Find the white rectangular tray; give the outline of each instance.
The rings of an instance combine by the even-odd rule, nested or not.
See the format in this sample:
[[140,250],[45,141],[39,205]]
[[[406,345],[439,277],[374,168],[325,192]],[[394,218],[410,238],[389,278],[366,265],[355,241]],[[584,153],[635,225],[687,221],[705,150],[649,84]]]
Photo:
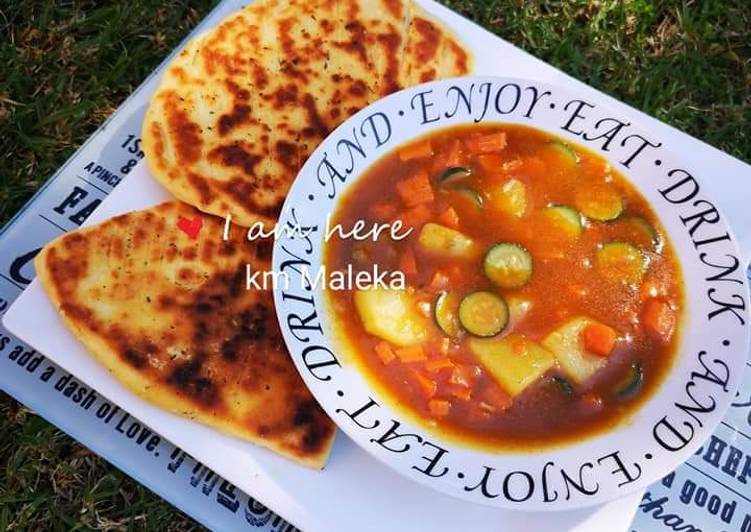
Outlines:
[[[367,530],[516,530],[524,526],[536,531],[555,530],[596,531],[626,529],[639,501],[639,494],[601,507],[556,514],[519,514],[464,503],[427,490],[399,476],[377,462],[340,434],[334,447],[329,465],[320,473],[299,467],[247,443],[221,435],[210,429],[162,411],[141,400],[125,389],[87,355],[80,344],[69,334],[37,284],[33,283],[7,312],[4,323],[11,331],[78,377],[83,383],[95,383],[96,390],[234,483],[242,490],[254,496],[306,531]],[[736,234],[747,250],[751,245],[751,225],[740,225],[745,216],[740,202],[751,193],[751,169],[742,163],[653,119],[645,118],[644,122],[682,151],[682,155],[696,175],[721,175],[727,179],[704,179],[735,226]],[[498,74],[546,80],[584,92],[595,92],[433,2],[422,3],[456,30],[476,53],[478,74]],[[140,165],[102,204],[87,223],[94,222],[122,212],[151,205],[169,196],[148,175]],[[626,114],[636,112],[612,99],[611,104]],[[227,10],[240,3],[225,2]]]
[[[307,532],[355,531],[383,531],[383,515],[393,516],[387,529],[410,531],[420,530],[447,531],[467,528],[476,531],[516,530],[522,523],[533,525],[533,530],[542,532],[563,530],[598,531],[607,523],[620,522],[625,527],[632,517],[639,495],[604,506],[557,514],[553,520],[549,514],[521,514],[463,502],[435,492],[402,477],[377,461],[339,432],[327,466],[320,472],[300,466],[244,441],[224,435],[208,427],[171,414],[141,399],[124,387],[90,356],[64,325],[38,282],[34,281],[17,300],[5,316],[4,324],[10,331],[121,407],[224,477]],[[152,205],[170,197],[140,165],[121,186],[112,192],[86,223],[94,223],[118,214]]]

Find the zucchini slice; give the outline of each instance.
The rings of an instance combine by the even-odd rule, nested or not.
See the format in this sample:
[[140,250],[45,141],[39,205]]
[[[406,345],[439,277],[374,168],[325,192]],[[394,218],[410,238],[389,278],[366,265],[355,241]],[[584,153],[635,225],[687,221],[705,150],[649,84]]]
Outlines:
[[596,184],[584,185],[578,188],[575,195],[575,202],[576,206],[584,216],[597,221],[607,221],[616,219],[623,211],[624,206],[620,191],[610,183],[598,183]]
[[562,140],[557,139],[550,141],[549,146],[553,150],[565,160],[572,165],[578,164],[581,160],[578,154],[569,144]]
[[662,241],[657,231],[648,221],[641,217],[637,216],[630,217],[626,217],[622,220],[629,225],[627,226],[633,229],[635,244],[642,245],[647,242],[651,244],[644,247],[651,247],[651,251],[659,252],[662,246]]
[[451,189],[451,190],[460,194],[464,197],[471,201],[475,206],[479,208],[483,207],[484,201],[482,195],[474,189],[470,187],[464,186],[458,186]]
[[454,184],[466,178],[470,177],[472,173],[470,169],[465,167],[449,167],[440,173],[437,178],[438,185],[447,185]]
[[630,365],[627,375],[619,382],[615,389],[616,396],[621,399],[628,399],[633,397],[639,393],[643,385],[644,375],[641,365],[637,360]]
[[583,230],[582,220],[579,211],[569,206],[563,205],[552,205],[543,209],[544,216],[556,227],[572,238],[578,238],[581,234]]
[[551,382],[567,397],[572,397],[574,394],[574,388],[572,384],[568,380],[560,376],[556,375],[551,378]]
[[450,337],[457,337],[461,332],[461,326],[458,313],[459,305],[461,301],[459,296],[456,292],[448,291],[442,291],[438,296],[434,305],[434,318],[437,325],[444,333]]
[[623,242],[609,242],[603,245],[596,251],[595,258],[596,267],[600,274],[607,279],[613,282],[619,282],[631,285],[636,285],[640,284],[647,270],[647,260],[645,256],[638,248],[631,244]]
[[460,232],[445,226],[431,222],[423,225],[418,238],[420,245],[426,250],[430,252],[450,257],[461,258],[469,258],[474,254],[475,244],[471,238]]
[[499,243],[490,248],[485,257],[483,266],[486,276],[495,284],[504,289],[511,289],[518,288],[526,284],[531,277],[533,268],[532,257],[524,247],[514,243]]
[[509,320],[509,313],[507,305],[503,298],[493,292],[483,291],[477,291],[465,296],[459,306],[459,320],[464,329],[477,337],[491,337],[500,333],[506,326]]

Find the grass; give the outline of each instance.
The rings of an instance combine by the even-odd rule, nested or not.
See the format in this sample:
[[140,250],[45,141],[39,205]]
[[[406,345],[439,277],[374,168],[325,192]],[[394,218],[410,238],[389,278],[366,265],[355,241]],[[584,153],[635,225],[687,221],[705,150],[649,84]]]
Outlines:
[[744,0],[646,1],[571,1],[557,2],[481,0],[447,0],[446,4],[478,22],[493,32],[573,76],[649,114],[746,161],[751,161],[751,4]]
[[[743,160],[751,161],[751,6],[745,0],[645,1],[581,0],[565,2],[478,0],[444,0],[446,4],[511,42],[580,79]],[[0,221],[4,224],[210,9],[213,1],[137,0],[107,4],[92,1],[56,2],[9,0],[0,9]],[[0,395],[0,530],[189,530],[199,527],[191,520],[8,397]]]

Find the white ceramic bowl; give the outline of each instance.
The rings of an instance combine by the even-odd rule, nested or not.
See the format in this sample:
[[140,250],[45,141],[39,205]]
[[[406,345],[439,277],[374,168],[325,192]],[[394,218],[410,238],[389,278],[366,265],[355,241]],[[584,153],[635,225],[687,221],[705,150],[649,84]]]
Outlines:
[[[289,288],[280,283],[275,290],[276,309],[287,346],[301,375],[321,405],[344,432],[366,450],[401,473],[432,488],[474,502],[525,510],[566,509],[604,502],[649,485],[690,457],[720,422],[740,382],[749,343],[748,287],[736,243],[723,217],[706,194],[700,182],[660,138],[638,126],[638,118],[620,117],[601,102],[535,81],[502,78],[470,77],[431,82],[395,93],[365,108],[336,129],[315,151],[300,172],[288,196],[279,223],[316,228],[306,237],[282,235],[274,246],[273,270],[289,274]],[[354,364],[337,354],[323,291],[301,285],[300,265],[315,273],[321,265],[325,221],[344,193],[371,164],[403,143],[432,131],[468,123],[505,123],[531,126],[583,145],[606,158],[637,187],[654,208],[676,250],[685,281],[685,306],[676,360],[660,387],[628,420],[610,431],[550,450],[490,452],[455,443],[391,406],[391,399],[376,392]]]

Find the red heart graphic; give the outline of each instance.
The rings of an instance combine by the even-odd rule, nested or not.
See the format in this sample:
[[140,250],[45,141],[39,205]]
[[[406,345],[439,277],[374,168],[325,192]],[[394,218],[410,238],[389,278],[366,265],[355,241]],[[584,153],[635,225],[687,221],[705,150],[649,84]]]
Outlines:
[[177,223],[177,227],[185,233],[192,239],[196,239],[198,234],[203,226],[203,220],[200,216],[196,216],[191,220],[181,217],[180,216]]

